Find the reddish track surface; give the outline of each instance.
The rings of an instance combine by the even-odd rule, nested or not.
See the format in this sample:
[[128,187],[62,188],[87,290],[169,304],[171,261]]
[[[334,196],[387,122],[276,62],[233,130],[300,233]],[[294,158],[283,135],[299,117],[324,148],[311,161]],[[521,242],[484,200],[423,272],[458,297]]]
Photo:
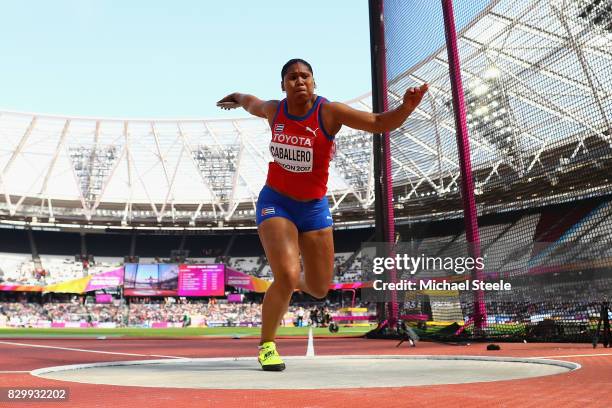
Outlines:
[[[215,357],[254,356],[258,340],[215,338],[180,340],[126,339],[91,340],[86,339],[0,339],[0,387],[69,387],[70,401],[63,403],[0,403],[1,407],[38,407],[42,406],[137,408],[172,407],[292,407],[367,407],[371,408],[420,406],[443,407],[607,407],[612,405],[612,349],[594,348],[587,344],[501,344],[502,351],[486,351],[486,344],[479,343],[468,346],[451,346],[425,342],[420,342],[416,348],[395,348],[395,341],[340,338],[315,339],[315,347],[318,355],[351,354],[384,354],[481,355],[533,357],[552,357],[581,364],[581,369],[565,374],[530,379],[469,384],[390,388],[370,388],[327,390],[265,390],[179,390],[152,388],[79,384],[39,378],[29,374],[29,370],[51,366],[106,361],[160,359],[151,355],[200,358]],[[305,355],[306,339],[284,339],[279,341],[279,349],[283,355]],[[137,356],[45,348],[26,347],[7,343],[50,346],[117,353],[133,353]]]

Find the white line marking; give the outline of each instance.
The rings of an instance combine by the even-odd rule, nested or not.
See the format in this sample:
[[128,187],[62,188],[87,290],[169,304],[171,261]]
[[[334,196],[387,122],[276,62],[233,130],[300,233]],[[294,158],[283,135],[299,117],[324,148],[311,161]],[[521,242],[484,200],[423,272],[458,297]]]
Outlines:
[[313,331],[311,326],[309,329],[307,346],[306,357],[314,357],[315,355],[314,345],[313,336]]
[[178,359],[184,359],[184,357],[170,356],[165,356],[146,354],[125,353],[117,352],[102,351],[90,350],[74,348],[70,348],[54,346],[41,345],[10,342],[4,341],[0,341],[0,344],[16,345],[18,346],[40,348],[57,349],[62,350],[75,351],[91,353],[104,354],[120,355],[129,356],[143,356],[150,357],[148,356],[159,357],[171,358]]
[[162,355],[156,355],[150,354],[147,356],[156,357],[170,358],[175,359],[184,359],[188,357],[185,357],[172,356]]
[[563,358],[580,357],[584,357],[605,356],[612,356],[612,353],[603,353],[599,354],[586,354],[566,355],[556,355],[552,356],[532,357],[535,358],[545,358],[543,359],[550,358]]

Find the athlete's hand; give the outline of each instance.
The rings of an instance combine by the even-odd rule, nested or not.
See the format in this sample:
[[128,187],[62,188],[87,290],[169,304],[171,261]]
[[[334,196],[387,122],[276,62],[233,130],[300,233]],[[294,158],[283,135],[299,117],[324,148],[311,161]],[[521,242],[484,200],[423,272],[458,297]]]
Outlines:
[[403,106],[411,111],[412,111],[418,106],[428,89],[428,84],[426,83],[418,87],[412,87],[407,89],[404,95],[403,102]]
[[217,102],[216,105],[221,108],[225,110],[235,109],[236,108],[241,107],[241,106],[237,99],[236,94],[237,93],[233,93],[229,95],[228,95]]

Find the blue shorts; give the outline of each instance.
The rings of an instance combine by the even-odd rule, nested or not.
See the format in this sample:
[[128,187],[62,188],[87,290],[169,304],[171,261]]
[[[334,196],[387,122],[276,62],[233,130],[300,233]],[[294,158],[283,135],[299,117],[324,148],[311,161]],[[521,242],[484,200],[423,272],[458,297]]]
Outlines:
[[277,192],[265,185],[259,195],[256,207],[256,223],[258,226],[267,219],[274,217],[280,217],[287,218],[295,224],[299,232],[304,232],[322,229],[333,226],[333,222],[327,198],[318,199],[305,202],[297,201],[281,194]]

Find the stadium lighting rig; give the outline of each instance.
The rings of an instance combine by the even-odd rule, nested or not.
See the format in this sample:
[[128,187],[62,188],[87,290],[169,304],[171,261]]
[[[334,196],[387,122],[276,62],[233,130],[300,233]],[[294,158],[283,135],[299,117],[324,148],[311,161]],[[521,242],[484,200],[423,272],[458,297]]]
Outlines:
[[609,33],[612,33],[612,0],[579,0],[575,3],[578,9],[578,16],[594,26],[602,29]]
[[368,187],[371,163],[372,147],[372,135],[361,132],[356,133],[342,136],[336,140],[336,155],[333,162],[336,169],[347,183],[357,191],[365,191]]
[[69,147],[69,156],[71,160],[73,169],[84,201],[88,209],[92,209],[98,198],[102,193],[104,188],[104,184],[118,158],[117,153],[117,146],[73,146]]
[[479,136],[498,148],[500,152],[500,156],[505,158],[520,173],[522,169],[520,146],[517,141],[518,130],[514,124],[509,107],[509,101],[500,78],[500,70],[493,66],[487,69],[480,78],[475,78],[469,82],[465,90],[465,101],[467,109],[467,125],[470,132]]
[[502,153],[508,154],[514,147],[514,135],[515,129],[513,125],[509,110],[508,98],[499,79],[500,73],[499,69],[492,67],[485,71],[481,78],[475,78],[468,83],[468,87],[465,91],[466,95],[465,101],[467,106],[468,113],[466,117],[468,129],[472,132],[476,132],[483,138],[499,148]]
[[221,145],[213,146],[209,145],[205,146],[200,145],[194,150],[193,155],[199,170],[207,181],[211,189],[221,201],[226,201],[230,199],[233,187],[233,181],[236,170],[236,161],[240,147],[239,145]]

